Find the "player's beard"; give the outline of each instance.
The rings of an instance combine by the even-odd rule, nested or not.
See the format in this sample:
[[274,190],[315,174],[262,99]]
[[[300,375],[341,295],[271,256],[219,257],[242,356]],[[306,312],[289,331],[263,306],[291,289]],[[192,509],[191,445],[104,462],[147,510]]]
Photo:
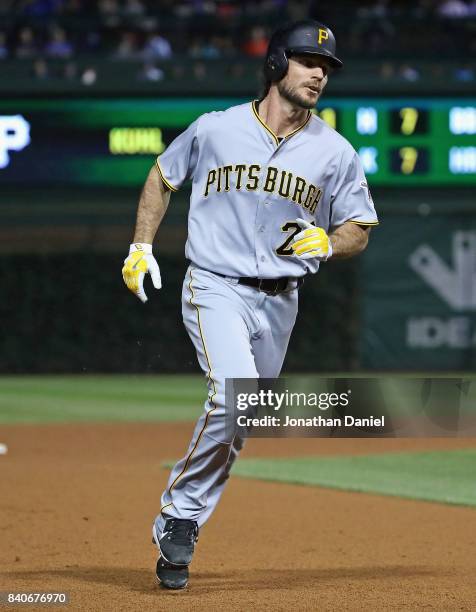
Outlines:
[[301,108],[308,110],[313,109],[317,103],[318,98],[319,100],[319,96],[318,94],[315,100],[311,100],[305,97],[298,92],[295,88],[287,86],[283,79],[277,83],[277,85],[279,94],[285,99],[291,103]]

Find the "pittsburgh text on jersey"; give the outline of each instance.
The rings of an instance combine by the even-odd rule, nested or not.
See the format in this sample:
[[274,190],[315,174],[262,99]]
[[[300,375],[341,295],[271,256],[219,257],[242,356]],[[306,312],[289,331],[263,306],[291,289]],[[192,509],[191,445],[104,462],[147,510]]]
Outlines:
[[236,165],[228,165],[209,170],[203,196],[207,197],[212,190],[218,193],[228,192],[232,189],[240,190],[255,191],[261,188],[263,192],[274,193],[301,206],[313,214],[322,195],[322,188],[307,182],[303,177],[295,176],[291,172],[271,166],[263,170],[259,164],[238,164]]

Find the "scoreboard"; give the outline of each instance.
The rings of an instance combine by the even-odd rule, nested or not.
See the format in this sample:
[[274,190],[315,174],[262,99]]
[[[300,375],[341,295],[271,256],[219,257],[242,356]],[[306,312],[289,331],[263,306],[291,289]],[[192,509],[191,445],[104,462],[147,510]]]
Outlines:
[[[33,184],[66,184],[134,186],[142,184],[156,156],[200,114],[213,110],[221,110],[247,101],[242,99],[130,99],[26,99],[0,101],[0,183]],[[330,125],[350,141],[359,154],[371,186],[422,186],[426,185],[453,186],[476,185],[476,99],[413,98],[397,99],[369,98],[324,98],[315,112]]]
[[350,100],[328,105],[320,110],[320,115],[348,139],[359,154],[370,182],[375,185],[451,185],[476,184],[476,100],[426,99],[366,100]]

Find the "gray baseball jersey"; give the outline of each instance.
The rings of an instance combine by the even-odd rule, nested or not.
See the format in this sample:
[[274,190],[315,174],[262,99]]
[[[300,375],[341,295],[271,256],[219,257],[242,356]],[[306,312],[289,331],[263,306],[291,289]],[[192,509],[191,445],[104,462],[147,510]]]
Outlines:
[[357,154],[348,141],[310,111],[303,124],[281,141],[260,118],[256,101],[202,115],[171,143],[156,162],[164,183],[174,192],[187,180],[193,180],[185,256],[196,266],[230,276],[244,276],[266,278],[289,276],[297,277],[317,272],[320,263],[315,259],[299,260],[288,245],[301,229],[294,221],[298,216],[328,231],[348,221],[364,225],[376,225],[378,221],[362,166]]

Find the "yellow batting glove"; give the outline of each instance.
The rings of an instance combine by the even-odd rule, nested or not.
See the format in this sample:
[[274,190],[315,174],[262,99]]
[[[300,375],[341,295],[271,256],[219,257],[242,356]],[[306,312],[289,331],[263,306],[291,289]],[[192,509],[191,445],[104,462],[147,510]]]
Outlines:
[[143,287],[144,274],[149,273],[153,284],[156,289],[160,289],[162,286],[160,271],[159,267],[152,253],[152,245],[144,243],[135,243],[130,245],[129,256],[125,259],[122,274],[125,283],[129,290],[136,295],[144,303],[148,300]]
[[302,259],[316,258],[320,261],[325,261],[332,256],[332,245],[328,235],[323,228],[317,227],[303,219],[297,217],[296,221],[303,231],[299,232],[294,238],[290,245],[293,250],[295,255]]

